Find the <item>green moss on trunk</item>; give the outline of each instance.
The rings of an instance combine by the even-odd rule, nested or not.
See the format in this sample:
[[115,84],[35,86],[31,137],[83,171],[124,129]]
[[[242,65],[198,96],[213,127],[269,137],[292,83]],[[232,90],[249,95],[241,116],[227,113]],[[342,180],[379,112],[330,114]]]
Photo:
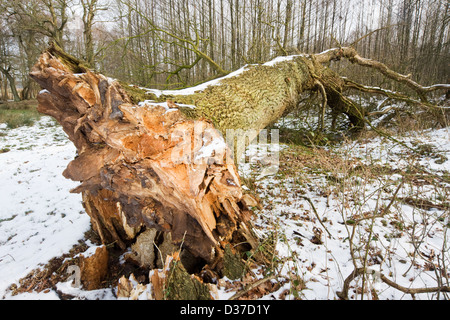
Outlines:
[[212,300],[211,294],[207,285],[201,282],[195,277],[190,275],[179,261],[172,261],[170,265],[169,276],[166,284],[165,295],[166,300]]
[[79,59],[67,53],[60,47],[54,42],[52,42],[50,47],[47,51],[51,54],[56,57],[72,72],[76,74],[77,73],[83,73],[87,72],[90,68],[88,64],[86,62]]
[[224,132],[228,129],[261,130],[280,118],[287,110],[295,108],[298,104],[301,94],[310,84],[311,79],[304,57],[297,58],[279,63],[272,66],[268,65],[261,65],[251,66],[238,76],[222,79],[219,86],[211,86],[195,97],[195,104],[200,115],[211,120],[220,131]]
[[238,253],[233,253],[232,249],[231,248],[229,244],[225,248],[223,263],[224,263],[223,271],[223,275],[232,280],[240,279],[243,275],[245,270],[245,265]]

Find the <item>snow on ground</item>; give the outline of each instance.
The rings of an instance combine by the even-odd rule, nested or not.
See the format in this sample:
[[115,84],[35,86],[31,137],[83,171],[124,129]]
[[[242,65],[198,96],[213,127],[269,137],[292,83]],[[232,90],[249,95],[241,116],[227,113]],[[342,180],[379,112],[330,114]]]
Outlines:
[[64,178],[62,174],[68,163],[74,158],[76,151],[74,146],[67,138],[60,126],[56,126],[54,121],[47,117],[44,117],[32,127],[23,127],[11,130],[7,130],[3,124],[0,130],[0,149],[5,153],[0,153],[0,298],[4,295],[5,291],[10,285],[26,275],[32,270],[47,263],[51,258],[59,256],[71,249],[90,227],[90,219],[84,212],[81,201],[81,196],[69,193],[77,184]]
[[[340,146],[310,150],[292,145],[280,145],[280,166],[264,175],[264,155],[259,154],[252,162],[239,166],[245,187],[254,191],[261,197],[262,209],[256,209],[255,226],[261,235],[272,236],[277,253],[272,269],[282,287],[261,299],[338,299],[337,292],[342,290],[345,280],[356,267],[364,266],[373,271],[375,275],[355,278],[350,284],[348,295],[350,299],[360,299],[364,280],[364,299],[373,298],[375,292],[379,299],[409,299],[413,297],[380,282],[380,274],[400,285],[409,288],[435,287],[440,280],[448,285],[450,259],[449,255],[450,227],[449,212],[450,128],[410,134],[402,139],[408,146],[424,151],[420,156],[389,140],[377,138],[364,142],[344,142]],[[78,185],[62,177],[62,172],[75,155],[75,148],[62,131],[50,118],[44,117],[33,126],[10,130],[0,123],[0,201],[0,297],[7,299],[59,299],[53,289],[45,293],[28,293],[13,297],[6,289],[34,269],[70,250],[90,227],[89,218],[83,211],[80,195],[69,194],[69,190]],[[83,299],[114,299],[114,288],[89,292],[74,288],[67,282],[56,285],[59,291]],[[415,294],[416,299],[441,299],[445,297],[443,293]],[[220,299],[227,299],[235,293],[219,287],[218,294]],[[257,154],[258,148],[254,146],[248,149],[249,156]],[[414,203],[414,199],[421,199],[421,204]]]
[[[417,155],[406,148],[386,139],[377,138],[367,142],[347,142],[328,150],[316,149],[314,155],[292,146],[285,149],[290,160],[286,167],[293,167],[294,175],[286,175],[282,166],[277,175],[260,179],[256,173],[250,185],[262,199],[264,208],[258,212],[258,226],[263,233],[276,235],[278,258],[284,261],[276,266],[279,281],[285,279],[291,282],[264,298],[277,298],[287,290],[288,298],[317,299],[339,299],[337,292],[342,291],[345,279],[358,267],[366,266],[375,275],[355,278],[347,294],[350,299],[360,299],[364,280],[364,299],[376,298],[383,299],[412,299],[413,297],[381,282],[380,275],[406,288],[436,287],[441,283],[448,286],[450,275],[449,265],[450,259],[449,245],[450,211],[450,128],[410,134],[402,139],[405,144],[423,151],[423,155]],[[434,293],[415,294],[415,299],[449,299],[448,294]],[[294,285],[292,279],[302,279],[304,289],[300,291],[298,285]],[[240,171],[248,173],[248,163]],[[295,167],[296,157],[300,166]]]

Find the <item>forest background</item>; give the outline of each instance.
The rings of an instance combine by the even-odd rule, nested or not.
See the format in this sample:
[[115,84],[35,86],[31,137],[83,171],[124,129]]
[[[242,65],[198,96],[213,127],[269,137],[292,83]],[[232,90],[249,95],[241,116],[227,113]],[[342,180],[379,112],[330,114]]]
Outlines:
[[[265,62],[277,56],[305,53],[317,53],[337,46],[353,46],[362,56],[381,61],[397,72],[413,75],[414,80],[425,85],[435,83],[448,83],[450,72],[450,1],[446,0],[218,0],[21,0],[14,1],[0,0],[0,101],[33,99],[41,89],[28,77],[30,69],[50,41],[54,41],[69,53],[86,61],[91,67],[108,76],[144,87],[164,89],[171,89],[189,86],[224,75],[245,65]],[[387,87],[394,86],[375,73],[362,72],[348,63],[342,62],[333,66],[342,74],[360,82]]]

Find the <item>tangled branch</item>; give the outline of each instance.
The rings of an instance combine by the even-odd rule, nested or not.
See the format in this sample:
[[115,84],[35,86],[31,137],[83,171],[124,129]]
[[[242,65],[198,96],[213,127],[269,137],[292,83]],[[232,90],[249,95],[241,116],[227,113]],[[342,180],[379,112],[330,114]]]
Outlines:
[[406,85],[415,91],[419,96],[422,102],[427,102],[426,94],[436,90],[450,90],[450,84],[437,84],[430,86],[423,86],[419,84],[411,79],[411,74],[407,75],[403,75],[392,70],[382,63],[378,61],[361,57],[355,49],[351,47],[342,47],[344,48],[331,49],[315,55],[318,62],[325,63],[334,60],[339,60],[342,58],[346,58],[351,62],[366,67],[372,68],[378,71],[387,77],[398,82]]
[[450,286],[429,287],[421,288],[408,288],[400,285],[389,279],[385,276],[377,271],[363,268],[356,268],[344,281],[343,291],[337,293],[338,297],[344,300],[348,300],[348,289],[349,291],[351,281],[352,281],[359,276],[366,274],[371,274],[375,276],[378,276],[381,281],[390,286],[394,288],[407,294],[413,295],[422,293],[445,292],[450,292]]

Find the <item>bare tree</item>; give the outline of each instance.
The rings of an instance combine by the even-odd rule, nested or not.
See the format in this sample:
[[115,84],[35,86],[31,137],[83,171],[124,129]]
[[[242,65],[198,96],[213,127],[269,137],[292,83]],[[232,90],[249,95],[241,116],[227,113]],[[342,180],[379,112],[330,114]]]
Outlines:
[[7,101],[8,97],[7,85],[9,85],[14,101],[20,101],[20,97],[17,89],[14,71],[15,70],[13,67],[16,61],[15,56],[13,53],[13,36],[9,33],[10,29],[5,26],[0,30],[0,71],[4,78],[3,99]]
[[2,8],[6,13],[8,17],[16,20],[20,28],[42,34],[55,41],[60,47],[64,48],[64,39],[65,29],[69,20],[69,9],[73,3],[72,0],[46,0],[26,1],[20,0],[18,1],[3,1]]

